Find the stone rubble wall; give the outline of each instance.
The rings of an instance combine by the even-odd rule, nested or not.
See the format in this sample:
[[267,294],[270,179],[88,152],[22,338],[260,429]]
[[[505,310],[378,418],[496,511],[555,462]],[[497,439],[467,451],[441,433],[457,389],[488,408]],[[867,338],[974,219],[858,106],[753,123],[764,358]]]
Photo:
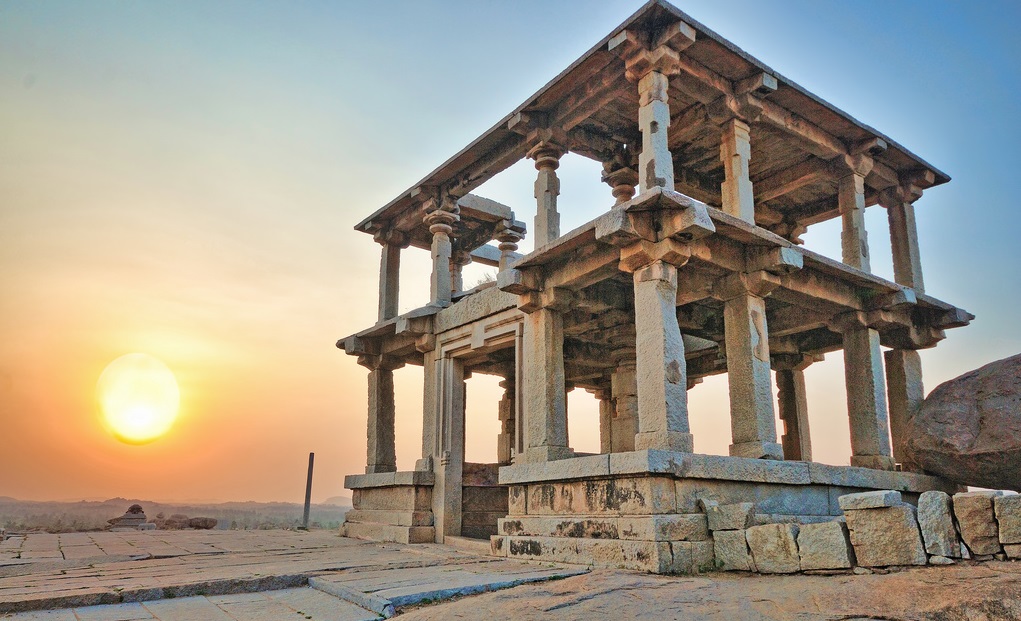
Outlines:
[[702,502],[713,542],[716,568],[723,571],[748,571],[761,573],[832,572],[917,565],[950,565],[961,559],[983,560],[1021,560],[1021,495],[992,491],[958,493],[952,496],[942,491],[930,491],[920,494],[917,507],[903,501],[900,491],[882,490],[840,496],[838,500],[844,515],[825,522],[756,524],[753,503],[720,504],[709,501]]

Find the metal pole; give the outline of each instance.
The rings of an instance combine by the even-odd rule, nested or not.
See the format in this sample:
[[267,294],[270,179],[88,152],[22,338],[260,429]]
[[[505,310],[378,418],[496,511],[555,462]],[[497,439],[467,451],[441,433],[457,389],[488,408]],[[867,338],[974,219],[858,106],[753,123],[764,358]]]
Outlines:
[[302,529],[307,530],[309,521],[311,495],[313,474],[314,458],[314,453],[310,452],[309,455],[307,479],[302,526]]

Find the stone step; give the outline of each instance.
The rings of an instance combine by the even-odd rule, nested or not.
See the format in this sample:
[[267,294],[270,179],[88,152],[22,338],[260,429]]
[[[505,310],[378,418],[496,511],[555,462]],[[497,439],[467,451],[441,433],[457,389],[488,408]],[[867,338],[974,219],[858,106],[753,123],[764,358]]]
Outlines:
[[465,537],[444,536],[444,544],[448,545],[460,551],[483,556],[489,556],[491,553],[491,545],[489,539],[477,539]]

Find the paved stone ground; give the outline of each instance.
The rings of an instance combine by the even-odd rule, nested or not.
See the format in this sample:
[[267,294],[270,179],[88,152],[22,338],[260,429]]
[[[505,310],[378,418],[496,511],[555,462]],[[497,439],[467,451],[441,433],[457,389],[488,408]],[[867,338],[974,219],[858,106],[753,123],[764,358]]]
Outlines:
[[344,538],[332,532],[252,531],[142,531],[122,533],[40,534],[3,541],[4,558],[0,562],[0,615],[14,613],[10,621],[45,619],[56,621],[129,621],[148,618],[164,621],[213,620],[253,621],[300,618],[322,621],[354,621],[378,618],[401,606],[586,572],[583,568],[534,564],[468,554],[447,546],[430,544],[410,546],[374,543]]

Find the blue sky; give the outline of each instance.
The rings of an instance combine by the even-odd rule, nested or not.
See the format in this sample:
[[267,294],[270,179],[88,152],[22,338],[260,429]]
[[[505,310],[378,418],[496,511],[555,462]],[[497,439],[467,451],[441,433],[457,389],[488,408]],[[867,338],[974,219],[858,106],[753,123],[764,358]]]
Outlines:
[[[498,121],[640,7],[634,2],[264,2],[6,2],[0,6],[0,286],[0,417],[23,442],[0,456],[0,472],[27,473],[0,485],[13,496],[59,497],[144,493],[165,498],[300,499],[306,452],[316,450],[323,497],[340,492],[340,473],[361,471],[364,454],[364,371],[332,344],[374,321],[378,246],[350,228]],[[1021,302],[1021,257],[1014,186],[1020,164],[1021,4],[1014,2],[677,2],[680,8],[784,75],[906,146],[954,178],[916,203],[926,291],[976,313],[977,320],[922,356],[927,388],[989,361],[1021,352],[1016,310]],[[92,388],[105,363],[129,351],[146,351],[163,359],[179,375],[184,406],[176,432],[146,447],[121,446],[96,427]],[[839,355],[810,370],[817,441],[838,463],[846,457],[846,414],[841,415]],[[612,201],[594,163],[568,156],[561,167],[564,230],[598,216]],[[416,369],[398,371],[400,466],[414,462],[421,422]],[[696,409],[717,413],[725,381],[711,380],[693,390],[693,425],[704,450],[726,450],[726,426]],[[508,204],[528,223],[534,214],[531,164],[525,161],[478,190]],[[473,379],[480,423],[468,430],[480,460],[495,451],[495,386]],[[891,275],[885,212],[870,207],[867,221],[877,274]],[[406,261],[402,308],[416,306],[426,296],[425,261]],[[839,256],[839,224],[814,225],[805,239],[813,249]],[[139,470],[167,473],[159,490]]]

